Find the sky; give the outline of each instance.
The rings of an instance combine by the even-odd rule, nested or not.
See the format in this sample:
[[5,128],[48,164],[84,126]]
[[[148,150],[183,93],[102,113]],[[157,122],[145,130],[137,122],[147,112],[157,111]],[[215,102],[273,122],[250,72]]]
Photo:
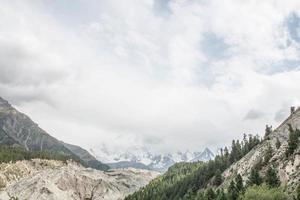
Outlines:
[[50,134],[63,141],[79,145],[87,149],[98,148],[104,145],[111,149],[121,150],[136,147],[146,147],[152,151],[167,152],[190,149],[199,151],[207,147],[215,149],[230,144],[231,140],[241,138],[243,133],[264,135],[265,124],[276,126],[289,115],[290,105],[300,106],[300,0],[250,0],[246,1],[236,0],[66,0],[0,0],[0,96],[8,100],[17,108],[28,115]]

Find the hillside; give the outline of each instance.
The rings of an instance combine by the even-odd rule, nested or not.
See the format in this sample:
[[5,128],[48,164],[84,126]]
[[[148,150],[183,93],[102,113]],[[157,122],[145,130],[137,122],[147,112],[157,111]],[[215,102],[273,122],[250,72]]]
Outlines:
[[[248,199],[242,196],[250,196],[260,192],[263,195],[269,195],[269,197],[263,199],[277,199],[279,200],[296,198],[297,190],[300,195],[300,169],[300,144],[299,140],[300,134],[300,109],[296,110],[292,109],[291,115],[277,128],[273,132],[270,127],[266,127],[266,134],[263,140],[257,136],[245,135],[242,141],[236,140],[232,141],[231,152],[226,147],[222,150],[220,155],[217,155],[215,159],[206,163],[198,162],[192,164],[184,163],[172,167],[162,176],[154,180],[150,184],[129,196],[125,200],[149,200],[154,199],[161,200],[192,199],[207,200],[211,199],[236,200],[238,197]],[[255,198],[248,198],[251,199],[258,199],[257,195]],[[277,194],[276,198],[271,196]]]
[[65,162],[54,160],[50,160],[32,159],[34,160],[22,161],[18,161],[14,163],[4,163],[0,164],[0,188],[1,186],[0,197],[1,200],[9,200],[14,197],[21,200],[25,199],[54,200],[85,200],[89,199],[98,200],[118,200],[123,199],[125,195],[132,193],[140,187],[146,184],[158,174],[150,171],[133,169],[121,170],[116,170],[102,171],[86,168],[77,163],[69,161]]
[[[97,160],[86,151],[81,149],[78,152],[79,147],[71,146],[61,142],[47,133],[47,132],[42,129],[27,116],[17,110],[13,107],[5,100],[0,97],[0,144],[4,145],[17,146],[21,146],[27,150],[36,151],[45,151],[58,153],[63,155],[67,155],[71,156],[74,160],[80,160],[88,166],[103,170],[107,170],[109,168],[107,165],[103,164]],[[84,151],[84,154],[81,153]]]
[[[270,135],[245,156],[231,166],[222,174],[225,179],[222,186],[225,187],[229,185],[230,181],[234,178],[236,174],[240,174],[243,178],[245,184],[250,173],[252,168],[261,162],[263,163],[260,171],[263,175],[271,165],[277,172],[280,179],[282,185],[287,186],[288,193],[291,193],[295,190],[299,183],[300,177],[300,150],[299,145],[295,152],[287,158],[286,155],[286,151],[288,147],[288,143],[290,131],[289,129],[290,125],[295,130],[300,128],[300,109],[298,109],[289,116],[280,126],[270,133]],[[264,160],[267,153],[269,146],[272,150],[272,154],[268,159],[268,161]],[[278,138],[281,145],[277,149],[276,144]]]

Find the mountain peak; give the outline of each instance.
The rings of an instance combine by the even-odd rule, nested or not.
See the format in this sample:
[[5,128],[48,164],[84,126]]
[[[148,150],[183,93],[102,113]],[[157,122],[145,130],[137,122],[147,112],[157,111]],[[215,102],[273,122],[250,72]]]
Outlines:
[[11,103],[10,105],[9,102],[1,97],[0,98],[0,106],[3,107],[11,107]]

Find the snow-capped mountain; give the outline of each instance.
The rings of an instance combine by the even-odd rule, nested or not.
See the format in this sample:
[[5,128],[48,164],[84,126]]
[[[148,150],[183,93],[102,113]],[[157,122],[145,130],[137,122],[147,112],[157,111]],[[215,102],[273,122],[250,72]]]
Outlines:
[[147,149],[142,147],[140,148],[137,147],[129,149],[123,152],[119,152],[110,150],[104,145],[100,148],[95,150],[91,149],[90,152],[99,160],[107,164],[113,168],[126,168],[130,167],[142,169],[148,169],[163,172],[167,170],[170,166],[178,162],[186,162],[207,161],[213,159],[214,155],[211,150],[207,148],[202,152],[180,151],[173,153],[162,153],[160,154],[151,152]]
[[204,161],[208,161],[212,159],[213,157],[214,159],[214,155],[210,149],[206,148],[204,148],[206,149],[197,156],[191,160],[189,161],[191,162]]

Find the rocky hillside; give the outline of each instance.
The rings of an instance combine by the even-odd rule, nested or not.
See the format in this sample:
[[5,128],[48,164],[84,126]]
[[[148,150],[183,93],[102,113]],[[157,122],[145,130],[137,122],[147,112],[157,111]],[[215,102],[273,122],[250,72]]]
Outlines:
[[233,140],[231,147],[222,149],[215,159],[208,162],[182,163],[173,166],[161,177],[154,180],[144,188],[127,197],[126,200],[146,199],[169,200],[192,200],[197,199],[201,200],[216,199],[230,200],[245,199],[276,199],[280,200],[295,199],[300,199],[300,107],[296,110],[291,108],[291,115],[277,128],[273,131],[271,127],[267,126],[264,138],[251,135],[244,135],[243,140]]
[[146,185],[151,180],[159,174],[150,171],[133,169],[119,170],[110,170],[105,172],[84,167],[77,163],[69,161],[65,162],[59,161],[34,159],[30,161],[18,161],[15,163],[4,163],[0,164],[0,185],[1,189],[0,196],[0,200],[8,200],[13,197],[17,197],[18,199],[61,200],[85,200],[89,199],[98,200],[117,200],[122,199],[127,195],[135,191],[142,186]]
[[[290,126],[295,130],[300,128],[300,108],[296,109],[298,110],[292,112],[290,116],[277,128],[269,134],[267,138],[264,140],[246,155],[241,159],[229,167],[223,174],[223,176],[225,179],[222,187],[228,186],[231,180],[238,174],[242,176],[244,183],[246,183],[250,174],[251,169],[258,164],[262,163],[262,166],[259,173],[263,176],[266,172],[266,170],[270,167],[274,168],[277,172],[280,179],[282,185],[286,187],[289,193],[293,192],[296,188],[300,182],[300,150],[299,145],[295,152],[287,158],[286,153],[288,147],[288,143],[290,131]],[[268,161],[264,160],[266,156],[269,146],[272,150],[272,153]],[[276,142],[279,141],[281,145],[276,147]]]
[[99,169],[103,170],[107,170],[109,167],[103,164],[97,160],[91,155],[86,151],[79,147],[74,145],[69,145],[62,142],[53,137],[46,132],[42,129],[27,116],[17,110],[13,107],[5,100],[0,97],[0,144],[4,145],[8,145],[21,146],[28,150],[37,151],[45,151],[54,152],[58,153],[72,156],[74,159],[83,161],[88,166]]

